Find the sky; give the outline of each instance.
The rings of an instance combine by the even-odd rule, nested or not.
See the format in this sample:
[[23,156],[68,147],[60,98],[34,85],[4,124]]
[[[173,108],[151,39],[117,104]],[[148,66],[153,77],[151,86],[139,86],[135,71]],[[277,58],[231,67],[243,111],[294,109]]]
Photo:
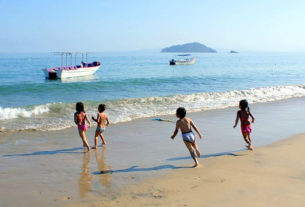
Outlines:
[[41,52],[64,51],[83,51],[102,52],[125,51],[148,49],[159,49],[173,45],[191,42],[199,42],[216,49],[259,51],[305,52],[305,0],[299,0],[176,0],[88,0],[84,1],[78,0],[0,0],[0,52]]

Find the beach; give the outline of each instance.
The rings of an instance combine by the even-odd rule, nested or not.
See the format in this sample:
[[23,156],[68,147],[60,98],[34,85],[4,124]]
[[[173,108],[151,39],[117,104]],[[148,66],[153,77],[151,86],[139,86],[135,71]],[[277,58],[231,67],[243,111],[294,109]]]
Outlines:
[[161,178],[146,180],[137,185],[125,189],[114,199],[109,201],[109,198],[99,198],[95,201],[90,201],[76,204],[74,203],[67,206],[176,206],[216,206],[234,206],[239,207],[248,206],[253,207],[257,206],[282,207],[290,206],[299,207],[304,206],[305,200],[305,191],[304,156],[305,134],[301,134],[285,140],[263,147],[257,149],[253,152],[245,151],[212,157],[201,160],[201,167],[194,169],[190,168],[177,170]]
[[1,18],[0,49],[0,207],[143,207],[147,206],[174,207],[304,207],[305,203],[305,118],[305,28],[305,1],[197,1],[98,1],[0,1]]
[[[0,180],[0,194],[1,206],[59,206],[63,205],[98,206],[151,206],[155,205],[166,206],[228,206],[231,201],[234,206],[242,205],[259,206],[259,202],[264,203],[271,201],[269,206],[274,206],[278,203],[285,204],[289,203],[293,206],[300,206],[303,200],[301,187],[304,186],[304,178],[302,149],[304,140],[302,135],[297,138],[280,141],[304,132],[304,98],[295,98],[280,101],[254,104],[250,105],[251,111],[256,119],[253,128],[252,136],[254,148],[254,152],[247,151],[239,129],[232,129],[236,115],[237,107],[191,113],[187,115],[192,118],[203,134],[203,140],[197,140],[202,156],[199,160],[201,167],[195,169],[191,168],[193,162],[181,139],[180,132],[174,140],[169,139],[175,127],[173,122],[162,122],[154,121],[150,118],[137,119],[133,121],[111,125],[105,132],[107,145],[87,153],[83,147],[76,128],[53,131],[26,131],[1,133],[0,158],[0,176],[5,179]],[[93,145],[94,127],[87,132],[87,138],[91,146]],[[166,119],[176,120],[174,115],[162,116]]]

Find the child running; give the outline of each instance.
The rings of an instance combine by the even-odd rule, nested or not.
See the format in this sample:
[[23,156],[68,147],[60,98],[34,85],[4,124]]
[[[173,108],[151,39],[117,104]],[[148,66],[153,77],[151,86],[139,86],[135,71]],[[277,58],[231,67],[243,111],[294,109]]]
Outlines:
[[249,119],[249,115],[250,116],[252,120],[251,122],[254,123],[254,118],[252,114],[250,113],[250,109],[249,109],[247,100],[244,99],[239,102],[239,106],[240,110],[237,113],[234,128],[237,126],[238,122],[239,118],[240,119],[241,125],[241,131],[244,139],[247,144],[246,146],[249,150],[253,150],[253,148],[251,142],[250,133],[252,132],[251,125],[248,119]]
[[103,104],[100,104],[98,107],[99,114],[98,112],[97,117],[96,119],[93,115],[92,118],[96,123],[97,121],[97,126],[95,134],[95,147],[93,147],[93,149],[97,149],[98,137],[99,136],[100,136],[104,145],[106,144],[103,134],[102,134],[105,130],[105,128],[109,126],[109,122],[108,117],[104,112],[106,108],[107,107]]
[[196,167],[200,164],[199,163],[195,156],[194,150],[195,150],[198,157],[202,156],[195,141],[194,133],[192,132],[192,128],[196,131],[200,139],[202,138],[202,136],[200,132],[195,125],[191,119],[186,117],[186,112],[185,108],[181,107],[179,107],[176,111],[176,117],[180,119],[176,122],[176,127],[172,136],[170,137],[173,139],[174,139],[178,132],[179,128],[180,128],[182,135],[183,140],[191,155],[195,163],[196,164],[192,167]]
[[76,105],[76,111],[74,114],[74,121],[75,123],[78,127],[79,134],[82,139],[83,143],[83,147],[84,146],[88,148],[88,151],[90,151],[90,148],[88,143],[86,139],[85,133],[87,129],[86,120],[89,124],[89,128],[91,128],[91,123],[89,119],[87,114],[85,113],[84,108],[84,104],[81,102],[77,102]]

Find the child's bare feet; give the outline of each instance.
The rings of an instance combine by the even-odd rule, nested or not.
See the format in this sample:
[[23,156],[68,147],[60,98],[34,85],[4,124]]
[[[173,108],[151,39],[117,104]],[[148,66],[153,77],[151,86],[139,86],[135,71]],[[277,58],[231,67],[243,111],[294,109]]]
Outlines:
[[247,149],[253,151],[253,149],[252,145],[246,145]]
[[92,149],[97,149],[97,146],[93,146],[95,147],[92,147]]
[[196,164],[192,167],[195,168],[199,166],[199,163],[194,163]]

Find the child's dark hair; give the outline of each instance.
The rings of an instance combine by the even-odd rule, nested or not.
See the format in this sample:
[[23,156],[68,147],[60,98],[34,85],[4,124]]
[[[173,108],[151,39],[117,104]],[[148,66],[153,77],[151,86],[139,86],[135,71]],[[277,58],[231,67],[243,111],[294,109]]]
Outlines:
[[81,102],[77,102],[76,105],[76,110],[79,114],[81,112],[85,112],[84,109],[84,104]]
[[246,111],[244,110],[248,110],[250,113],[250,111],[247,100],[245,99],[244,99],[239,102],[239,103],[241,110]]
[[181,119],[185,117],[186,115],[186,109],[183,107],[179,107],[176,111],[176,115]]
[[98,108],[100,111],[101,112],[105,111],[106,107],[106,105],[104,104],[100,104],[98,107]]

